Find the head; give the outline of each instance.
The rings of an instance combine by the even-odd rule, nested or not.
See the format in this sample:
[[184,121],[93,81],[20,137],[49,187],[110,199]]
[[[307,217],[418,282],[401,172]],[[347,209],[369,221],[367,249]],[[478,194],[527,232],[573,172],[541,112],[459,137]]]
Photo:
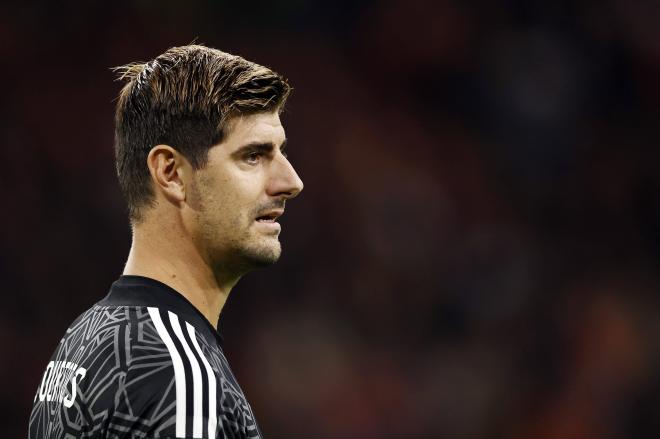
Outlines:
[[286,80],[271,70],[236,56],[199,45],[171,48],[148,63],[136,63],[117,68],[120,79],[127,81],[119,96],[116,113],[116,138],[115,145],[117,172],[121,188],[127,200],[130,221],[134,228],[161,225],[163,235],[172,232],[172,224],[194,246],[210,265],[241,271],[275,262],[280,256],[279,225],[275,220],[283,211],[286,200],[295,197],[302,189],[302,183],[286,157],[284,150],[286,138],[279,116],[291,89]]

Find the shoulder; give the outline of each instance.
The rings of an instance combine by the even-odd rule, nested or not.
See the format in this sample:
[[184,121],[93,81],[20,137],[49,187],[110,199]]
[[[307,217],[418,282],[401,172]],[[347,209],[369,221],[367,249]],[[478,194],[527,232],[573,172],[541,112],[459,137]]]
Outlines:
[[38,386],[30,419],[30,437],[38,437],[49,429],[59,429],[74,436],[97,429],[110,412],[115,399],[114,387],[126,373],[125,356],[129,323],[129,314],[126,309],[94,306],[75,318],[62,337],[45,369]]
[[131,345],[126,378],[118,393],[116,416],[122,419],[130,419],[133,425],[141,425],[140,429],[154,437],[207,437],[207,432],[216,428],[216,382],[214,372],[200,346],[199,335],[194,326],[173,312],[153,307],[145,307],[136,314],[137,319],[131,327]]
[[116,409],[121,419],[129,418],[128,408],[134,412],[130,420],[155,437],[214,437],[218,434],[227,434],[233,437],[260,437],[254,416],[221,351],[206,330],[193,325],[184,316],[165,310],[151,307],[145,309],[137,331],[132,330],[131,354],[124,388],[119,395],[119,404]]

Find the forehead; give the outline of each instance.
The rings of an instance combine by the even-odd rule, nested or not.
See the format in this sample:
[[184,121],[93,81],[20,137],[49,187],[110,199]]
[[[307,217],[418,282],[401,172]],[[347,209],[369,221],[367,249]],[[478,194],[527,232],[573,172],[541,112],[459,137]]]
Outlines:
[[252,143],[272,143],[277,146],[281,145],[285,139],[285,132],[280,119],[278,112],[259,113],[232,117],[227,124],[227,134],[221,143],[226,145],[229,149]]

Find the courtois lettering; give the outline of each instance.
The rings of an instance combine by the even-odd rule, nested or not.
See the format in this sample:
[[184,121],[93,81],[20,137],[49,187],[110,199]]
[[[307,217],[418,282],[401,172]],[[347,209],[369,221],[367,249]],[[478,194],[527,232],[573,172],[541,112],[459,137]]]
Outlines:
[[50,361],[48,364],[40,385],[38,394],[35,398],[35,402],[38,396],[40,401],[46,401],[58,403],[63,403],[65,407],[69,408],[73,406],[77,393],[77,384],[85,377],[87,370],[72,362],[62,361]]

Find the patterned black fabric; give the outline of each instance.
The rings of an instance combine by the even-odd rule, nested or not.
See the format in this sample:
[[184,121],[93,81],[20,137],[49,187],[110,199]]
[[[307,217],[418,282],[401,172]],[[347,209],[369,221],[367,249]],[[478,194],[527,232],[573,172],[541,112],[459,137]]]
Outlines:
[[154,280],[137,276],[122,276],[112,287],[108,296],[77,318],[65,333],[47,367],[36,393],[29,426],[29,439],[55,438],[261,438],[261,434],[252,411],[229,366],[221,348],[222,338],[203,316],[181,295],[167,286]]

